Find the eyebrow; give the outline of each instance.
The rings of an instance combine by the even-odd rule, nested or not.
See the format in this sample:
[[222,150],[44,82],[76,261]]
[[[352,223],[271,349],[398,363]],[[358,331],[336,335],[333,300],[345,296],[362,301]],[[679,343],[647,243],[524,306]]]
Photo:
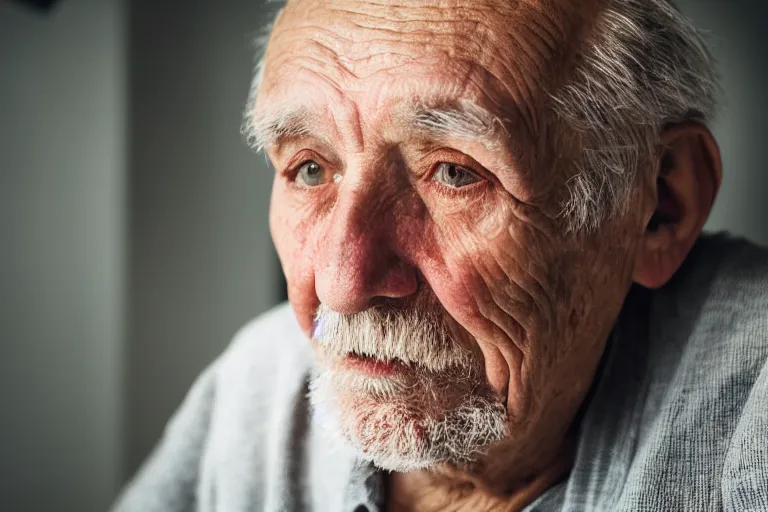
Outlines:
[[290,109],[275,109],[264,112],[252,112],[248,114],[243,127],[243,132],[249,145],[257,151],[278,144],[281,140],[310,134],[318,124],[313,118],[309,110],[304,107]]
[[[503,121],[488,110],[468,100],[461,100],[457,103],[428,106],[420,103],[408,103],[397,109],[394,119],[399,128],[408,130],[414,134],[433,139],[461,139],[480,143],[488,148],[493,148],[498,144],[500,136],[508,134]],[[269,109],[264,112],[253,112],[246,119],[243,130],[249,145],[258,151],[274,146],[287,139],[309,135],[327,138],[321,135],[323,123],[306,107]]]
[[425,106],[421,105],[408,105],[401,114],[403,118],[403,124],[409,125],[419,134],[429,138],[440,139],[462,139],[482,143],[486,148],[491,148],[497,145],[502,135],[509,135],[501,118],[473,102],[466,100],[462,100],[454,105]]

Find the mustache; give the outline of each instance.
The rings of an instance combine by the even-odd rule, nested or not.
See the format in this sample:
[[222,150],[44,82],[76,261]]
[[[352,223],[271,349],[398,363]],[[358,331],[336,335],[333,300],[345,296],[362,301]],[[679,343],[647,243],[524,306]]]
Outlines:
[[442,372],[476,367],[474,354],[457,340],[450,325],[447,312],[432,293],[420,292],[416,296],[396,301],[386,300],[373,305],[366,310],[352,314],[340,314],[321,304],[315,316],[315,325],[312,339],[330,354],[341,357],[351,354],[383,360],[398,360],[409,366],[431,372]]

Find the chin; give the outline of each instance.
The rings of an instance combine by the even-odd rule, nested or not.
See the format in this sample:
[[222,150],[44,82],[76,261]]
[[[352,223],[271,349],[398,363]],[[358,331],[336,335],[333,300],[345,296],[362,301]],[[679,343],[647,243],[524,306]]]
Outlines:
[[385,470],[403,472],[431,468],[442,464],[463,467],[471,465],[484,455],[487,449],[508,435],[507,413],[504,406],[476,371],[454,369],[436,373],[400,361],[377,360],[352,354],[333,361],[326,359],[320,365],[312,381],[310,398],[325,432],[353,450],[357,456]]

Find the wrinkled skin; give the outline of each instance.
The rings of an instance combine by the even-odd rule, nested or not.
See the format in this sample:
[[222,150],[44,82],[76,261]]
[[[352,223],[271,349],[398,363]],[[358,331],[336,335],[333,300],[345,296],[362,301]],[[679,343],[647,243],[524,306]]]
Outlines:
[[[549,95],[563,79],[571,57],[566,49],[577,47],[598,7],[597,2],[550,2],[453,0],[437,2],[410,1],[405,8],[384,1],[291,1],[276,23],[269,45],[264,77],[254,115],[279,107],[300,106],[313,113],[325,127],[322,132],[294,135],[266,149],[276,170],[270,218],[271,230],[287,279],[290,301],[302,328],[310,336],[313,316],[320,302],[339,312],[355,313],[381,297],[407,297],[423,286],[429,287],[481,355],[488,384],[506,401],[512,436],[494,448],[472,473],[460,476],[493,496],[516,496],[517,504],[528,502],[568,469],[568,429],[592,381],[608,335],[631,283],[636,250],[653,205],[638,185],[637,207],[624,217],[609,219],[596,234],[569,234],[559,213],[578,144],[554,140],[544,115]],[[428,140],[398,124],[394,115],[405,102],[449,103],[462,99],[472,101],[503,119],[505,127],[491,146],[459,139]],[[433,179],[439,162],[452,162],[472,170],[481,179],[464,188],[451,188]],[[323,167],[323,185],[309,188],[296,181],[296,166],[309,159]],[[457,475],[455,470],[444,468],[446,479]]]

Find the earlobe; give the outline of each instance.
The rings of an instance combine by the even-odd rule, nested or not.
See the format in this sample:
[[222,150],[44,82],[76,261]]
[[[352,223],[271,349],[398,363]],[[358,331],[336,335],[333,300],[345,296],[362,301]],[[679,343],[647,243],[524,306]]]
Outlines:
[[655,180],[653,209],[638,251],[633,277],[636,283],[651,288],[657,288],[667,283],[681,265],[700,234],[712,208],[722,178],[722,167],[719,150],[716,141],[707,127],[700,123],[688,122],[667,127],[662,134],[660,154],[655,165]]

